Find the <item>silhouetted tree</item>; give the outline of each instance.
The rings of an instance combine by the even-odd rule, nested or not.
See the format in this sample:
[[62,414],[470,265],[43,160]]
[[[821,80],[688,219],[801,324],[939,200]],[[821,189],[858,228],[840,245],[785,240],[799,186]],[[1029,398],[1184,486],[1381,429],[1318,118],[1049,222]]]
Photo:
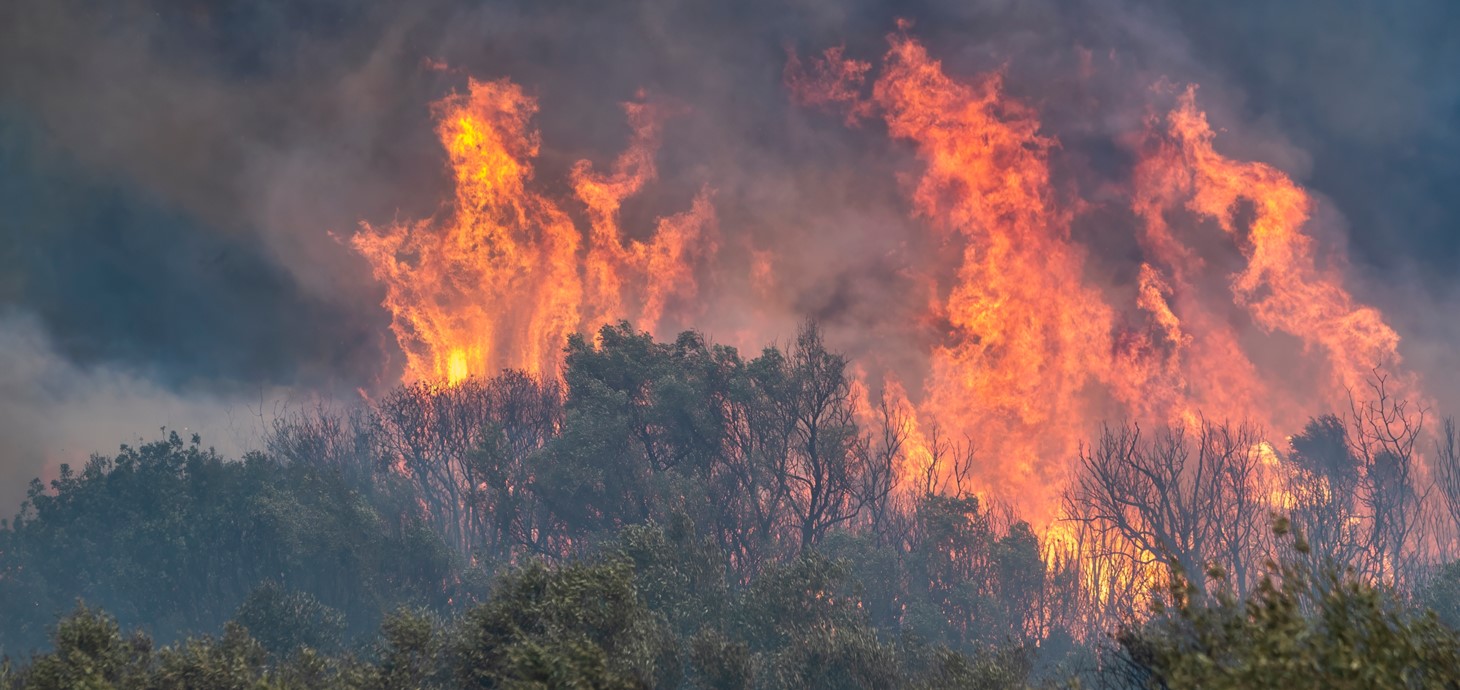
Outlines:
[[865,499],[859,492],[866,457],[861,448],[850,381],[846,374],[846,359],[827,350],[816,324],[808,322],[799,333],[795,346],[785,355],[769,349],[761,359],[766,360],[760,373],[772,397],[774,407],[792,434],[785,457],[780,458],[774,472],[788,501],[802,551],[812,548],[830,528],[854,518]]
[[1369,383],[1370,389],[1367,399],[1352,397],[1349,424],[1349,445],[1362,470],[1357,497],[1367,529],[1363,543],[1365,548],[1358,553],[1360,569],[1381,581],[1397,587],[1408,587],[1419,573],[1419,532],[1423,522],[1427,491],[1420,484],[1415,450],[1422,433],[1425,410],[1394,394],[1385,375],[1377,373]]
[[1310,420],[1302,432],[1290,438],[1289,459],[1295,474],[1288,480],[1288,491],[1293,500],[1291,517],[1304,531],[1310,545],[1310,564],[1316,567],[1349,567],[1357,563],[1359,553],[1364,547],[1364,538],[1358,520],[1358,495],[1364,469],[1349,447],[1347,430],[1343,421],[1336,416],[1328,415]]
[[525,534],[499,522],[494,504],[501,501],[512,503],[521,497],[514,482],[525,474],[519,466],[558,430],[560,397],[555,384],[537,380],[520,373],[508,372],[491,379],[470,378],[452,385],[421,382],[395,389],[372,405],[374,435],[386,466],[411,480],[432,524],[464,554],[481,551],[498,556],[515,545],[511,537]]
[[1460,548],[1460,435],[1457,431],[1455,418],[1446,418],[1435,442],[1433,466],[1436,483],[1447,514],[1450,519],[1448,536],[1452,544],[1450,554],[1452,558]]
[[1129,558],[1156,558],[1168,562],[1200,589],[1208,568],[1218,568],[1233,576],[1224,580],[1242,592],[1249,584],[1251,565],[1260,554],[1259,523],[1266,511],[1256,496],[1260,438],[1252,429],[1202,422],[1192,434],[1180,427],[1161,430],[1152,441],[1145,441],[1138,427],[1106,428],[1094,446],[1081,454],[1080,469],[1073,486],[1073,501],[1082,505],[1081,518],[1107,523],[1136,550]]

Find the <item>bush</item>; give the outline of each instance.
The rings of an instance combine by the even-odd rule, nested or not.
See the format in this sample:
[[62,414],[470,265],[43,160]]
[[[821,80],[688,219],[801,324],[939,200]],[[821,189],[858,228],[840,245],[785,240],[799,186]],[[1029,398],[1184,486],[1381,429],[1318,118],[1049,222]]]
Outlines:
[[[1278,687],[1293,690],[1304,688],[1454,688],[1460,680],[1460,638],[1430,613],[1415,613],[1388,593],[1363,582],[1333,573],[1315,575],[1302,563],[1273,563],[1253,594],[1241,602],[1226,593],[1198,599],[1180,578],[1170,589],[1170,605],[1158,609],[1154,618],[1119,635],[1125,658],[1117,673],[1139,686],[1167,688],[1231,688]],[[1308,550],[1300,535],[1293,543],[1299,554]],[[1278,532],[1285,535],[1286,523],[1279,522]]]

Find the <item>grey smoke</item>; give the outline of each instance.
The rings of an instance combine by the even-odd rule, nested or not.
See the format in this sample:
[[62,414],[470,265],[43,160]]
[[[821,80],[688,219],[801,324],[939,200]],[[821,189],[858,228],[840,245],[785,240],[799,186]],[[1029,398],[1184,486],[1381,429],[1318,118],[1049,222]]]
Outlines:
[[277,399],[278,391],[260,391],[252,402],[240,394],[229,397],[211,393],[180,393],[125,371],[103,366],[82,366],[57,354],[35,318],[15,313],[0,313],[0,437],[5,438],[4,462],[0,462],[0,504],[8,513],[21,503],[31,478],[54,479],[61,463],[69,463],[78,472],[92,453],[114,453],[120,444],[138,445],[165,437],[167,432],[176,432],[187,442],[195,433],[205,439],[205,444],[233,457],[255,447],[271,411],[259,403],[266,398]]
[[[428,217],[448,191],[426,104],[466,80],[511,77],[540,99],[544,148],[537,182],[561,190],[569,164],[584,157],[607,165],[627,138],[619,104],[641,89],[689,107],[665,132],[659,183],[625,209],[627,224],[646,232],[654,216],[683,210],[702,185],[714,189],[726,267],[744,267],[756,248],[785,257],[772,292],[752,297],[742,269],[705,277],[716,308],[683,321],[729,341],[739,333],[788,334],[803,315],[820,317],[840,347],[918,380],[919,350],[932,336],[889,316],[915,312],[923,304],[899,266],[939,260],[938,242],[913,229],[895,174],[914,168],[905,148],[791,105],[780,83],[787,47],[807,54],[835,44],[875,61],[897,16],[913,19],[916,33],[955,75],[1005,67],[1010,91],[1039,105],[1046,126],[1061,138],[1064,173],[1098,199],[1088,180],[1119,176],[1131,164],[1113,138],[1138,126],[1155,81],[1196,82],[1227,153],[1279,165],[1322,196],[1324,243],[1349,248],[1361,298],[1392,310],[1413,362],[1438,377],[1455,371],[1460,189],[1460,44],[1452,38],[1460,7],[1447,0],[1354,3],[1148,0],[692,2],[688,0],[357,3],[342,0],[262,1],[228,5],[189,0],[113,4],[83,0],[13,0],[0,7],[0,301],[23,356],[0,358],[0,374],[8,383],[0,426],[29,449],[0,459],[5,480],[41,472],[42,457],[81,456],[165,423],[173,405],[222,410],[265,389],[345,395],[390,384],[400,361],[366,265],[341,242],[360,222]],[[1117,211],[1076,227],[1089,240],[1111,239],[1092,258],[1092,271],[1116,274],[1128,258]],[[61,448],[52,434],[30,433],[39,417],[81,432]],[[1096,68],[1081,80],[1082,59]]]

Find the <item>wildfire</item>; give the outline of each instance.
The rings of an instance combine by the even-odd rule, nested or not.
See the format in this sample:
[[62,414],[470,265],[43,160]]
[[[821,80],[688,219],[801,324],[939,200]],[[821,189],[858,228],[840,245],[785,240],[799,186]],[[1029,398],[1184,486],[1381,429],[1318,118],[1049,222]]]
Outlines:
[[[572,186],[589,219],[591,228],[586,234],[572,221],[566,205],[534,190],[532,161],[540,150],[539,134],[530,126],[538,105],[519,86],[507,81],[471,82],[466,93],[450,95],[434,105],[439,140],[447,153],[456,187],[453,203],[436,218],[378,228],[366,224],[351,240],[386,288],[385,307],[393,314],[392,329],[406,358],[404,380],[445,380],[451,383],[511,367],[539,375],[556,375],[566,337],[609,320],[635,317],[639,326],[654,331],[668,307],[695,297],[695,264],[714,253],[714,214],[707,190],[701,193],[688,211],[660,221],[650,241],[625,240],[616,220],[621,202],[655,178],[654,154],[664,110],[643,102],[625,105],[634,138],[607,176],[595,172],[587,160],[573,167]],[[637,309],[627,308],[629,298],[636,300]]]
[[[1154,143],[1136,173],[1134,207],[1146,222],[1142,241],[1150,255],[1165,266],[1173,283],[1190,292],[1190,275],[1203,269],[1201,259],[1175,234],[1201,227],[1174,228],[1167,214],[1181,208],[1217,223],[1224,232],[1234,238],[1248,263],[1229,280],[1232,298],[1263,329],[1291,334],[1325,354],[1330,367],[1329,386],[1322,398],[1330,399],[1359,388],[1376,367],[1397,367],[1399,337],[1376,309],[1357,304],[1343,286],[1339,269],[1317,265],[1312,238],[1303,231],[1313,206],[1310,197],[1284,173],[1262,163],[1233,161],[1214,151],[1214,134],[1196,103],[1195,87],[1187,87],[1176,108],[1165,120],[1165,136],[1153,136]],[[1226,364],[1241,355],[1225,346],[1236,336],[1228,331],[1219,338],[1224,347],[1203,355],[1208,364]],[[1204,316],[1204,334],[1216,330],[1208,314]],[[1245,371],[1252,367],[1245,359],[1235,362]],[[1245,210],[1251,218],[1240,220]]]
[[[1151,120],[1131,188],[1131,208],[1144,225],[1138,239],[1145,254],[1127,304],[1112,300],[1086,267],[1086,251],[1070,238],[1076,203],[1061,203],[1051,184],[1050,157],[1058,142],[1042,131],[1036,111],[1005,93],[1000,72],[964,81],[952,78],[902,26],[877,70],[834,49],[806,65],[792,55],[785,82],[801,104],[842,108],[849,122],[879,116],[890,137],[911,143],[923,164],[910,199],[912,210],[963,255],[955,276],[943,280],[931,311],[948,325],[947,338],[930,352],[931,364],[915,422],[969,434],[981,454],[976,472],[983,491],[1018,497],[1026,517],[1049,524],[1057,514],[1059,492],[1079,444],[1109,417],[1194,427],[1202,417],[1288,429],[1341,400],[1377,367],[1396,367],[1398,337],[1376,309],[1359,305],[1344,288],[1338,269],[1318,267],[1312,238],[1304,231],[1313,202],[1294,181],[1270,166],[1227,159],[1214,150],[1214,135],[1189,88],[1169,116]],[[1294,335],[1329,367],[1325,380],[1305,388],[1261,371],[1253,359],[1233,308],[1244,311],[1257,330]],[[1225,297],[1204,288],[1213,276],[1198,247],[1210,246],[1207,220],[1214,221],[1245,261]],[[929,456],[916,430],[908,435],[914,457]],[[900,397],[903,387],[895,382],[888,389]]]
[[[907,266],[917,280],[936,286],[921,322],[942,324],[940,338],[925,348],[929,374],[918,386],[890,378],[856,389],[863,418],[891,414],[902,428],[901,471],[913,485],[928,473],[952,470],[935,462],[939,433],[966,441],[978,454],[971,472],[978,491],[1007,497],[1035,524],[1052,524],[1071,463],[1102,421],[1119,419],[1193,427],[1203,418],[1258,425],[1277,434],[1298,427],[1308,416],[1338,408],[1375,368],[1397,368],[1399,337],[1376,309],[1360,304],[1343,286],[1342,267],[1320,264],[1308,225],[1314,202],[1294,180],[1270,165],[1226,158],[1191,88],[1177,96],[1175,108],[1131,139],[1138,162],[1126,185],[1132,228],[1142,255],[1129,275],[1101,275],[1070,229],[1084,203],[1057,193],[1051,170],[1059,144],[1033,107],[1007,94],[999,71],[964,80],[952,77],[903,26],[878,64],[853,60],[837,48],[805,63],[792,54],[784,78],[799,104],[837,109],[850,125],[878,120],[890,138],[908,145],[919,160],[908,199],[910,212],[957,257],[952,270]],[[628,147],[605,171],[581,160],[570,172],[571,199],[555,200],[536,190],[532,163],[542,146],[531,123],[537,103],[511,82],[470,82],[467,90],[436,102],[437,131],[454,175],[455,197],[436,217],[379,228],[366,225],[351,240],[384,286],[395,335],[406,357],[404,378],[455,381],[509,367],[549,376],[557,372],[565,337],[625,317],[653,332],[676,310],[703,308],[713,297],[698,294],[697,274],[714,269],[718,237],[709,193],[702,192],[687,211],[660,219],[648,240],[628,239],[619,222],[621,206],[656,178],[655,153],[669,107],[641,100],[624,106],[632,134]],[[766,247],[749,247],[748,272],[754,299],[769,300],[783,261]],[[1276,369],[1266,352],[1299,344],[1320,369],[1301,378]],[[1278,457],[1265,442],[1262,457]]]

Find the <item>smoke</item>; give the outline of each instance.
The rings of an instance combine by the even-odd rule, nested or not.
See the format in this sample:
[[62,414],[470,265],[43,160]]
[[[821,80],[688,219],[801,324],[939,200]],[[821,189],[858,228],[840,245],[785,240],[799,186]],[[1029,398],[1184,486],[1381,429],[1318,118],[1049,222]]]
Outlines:
[[116,443],[105,435],[172,407],[221,410],[246,393],[285,387],[331,394],[390,385],[402,364],[368,266],[344,241],[360,223],[429,217],[451,193],[426,104],[474,78],[511,78],[539,100],[543,148],[535,184],[565,191],[569,166],[585,157],[605,169],[630,136],[619,104],[644,91],[685,107],[665,128],[658,181],[623,208],[626,231],[649,233],[654,218],[684,210],[701,187],[712,188],[722,240],[717,269],[699,277],[706,305],[677,324],[747,348],[786,334],[806,315],[822,320],[834,345],[910,381],[923,380],[926,349],[940,337],[939,324],[917,322],[932,289],[904,268],[947,264],[952,253],[910,218],[902,180],[917,165],[906,147],[791,104],[781,81],[788,49],[810,54],[837,44],[864,60],[879,56],[897,17],[904,17],[954,76],[1004,68],[1010,94],[1038,106],[1045,129],[1059,138],[1063,191],[1089,200],[1074,228],[1098,284],[1132,283],[1131,218],[1101,181],[1127,179],[1132,163],[1123,143],[1160,100],[1152,86],[1196,82],[1227,156],[1270,162],[1320,195],[1315,231],[1332,257],[1348,255],[1359,298],[1387,309],[1406,338],[1404,352],[1423,372],[1454,372],[1460,197],[1460,87],[1448,73],[1460,50],[1447,34],[1460,9],[1445,0],[1400,3],[1240,2],[1211,5],[1155,0],[698,2],[659,0],[617,3],[447,2],[359,4],[341,0],[265,1],[226,6],[190,0],[103,4],[81,0],[15,0],[0,10],[0,304],[21,315],[6,322],[25,355],[6,357],[0,373],[12,386],[0,425],[27,430],[35,418],[98,432],[58,445],[37,433],[16,460],[0,460],[8,477],[38,472],[43,458],[72,457]]
[[161,438],[174,431],[187,440],[197,433],[205,444],[233,457],[256,446],[265,422],[260,397],[251,402],[239,396],[231,399],[208,393],[189,393],[170,390],[150,379],[107,366],[83,367],[57,354],[34,318],[13,313],[0,313],[0,435],[7,441],[0,463],[0,505],[8,511],[21,504],[31,478],[54,479],[61,463],[68,463],[77,471],[93,452],[114,452],[121,443],[136,445]]

